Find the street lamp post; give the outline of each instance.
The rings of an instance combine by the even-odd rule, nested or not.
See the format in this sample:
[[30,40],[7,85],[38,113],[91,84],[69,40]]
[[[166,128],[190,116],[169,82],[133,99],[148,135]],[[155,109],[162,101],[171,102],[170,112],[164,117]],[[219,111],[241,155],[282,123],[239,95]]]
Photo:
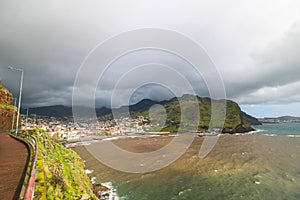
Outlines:
[[17,71],[21,71],[20,85],[19,98],[18,105],[18,109],[16,123],[16,129],[15,133],[16,135],[18,134],[19,122],[20,114],[21,100],[22,94],[23,78],[23,73],[24,73],[23,69],[17,68],[10,66],[8,66],[8,69],[17,70]]
[[14,101],[13,105],[15,106],[14,108],[13,115],[12,124],[11,133],[13,133],[14,127],[15,114],[16,100],[16,98],[13,98],[13,103]]

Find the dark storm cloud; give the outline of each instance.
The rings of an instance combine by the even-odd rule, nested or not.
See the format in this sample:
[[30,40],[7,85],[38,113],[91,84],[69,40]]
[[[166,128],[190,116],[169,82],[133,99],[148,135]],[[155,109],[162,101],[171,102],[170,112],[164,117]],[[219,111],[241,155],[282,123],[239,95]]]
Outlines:
[[[15,1],[2,1],[0,9],[1,13],[0,22],[1,26],[0,41],[0,75],[4,84],[13,92],[14,96],[18,95],[20,73],[5,69],[9,65],[24,69],[24,79],[23,104],[30,106],[35,106],[57,104],[70,104],[73,84],[77,69],[88,52],[92,48],[91,43],[95,43],[90,39],[96,31],[101,37],[98,27],[93,27],[95,32],[88,32],[87,25],[89,21],[85,16],[83,12],[76,15],[72,15],[68,12],[69,4],[60,5],[58,2],[50,1],[42,3],[38,2],[30,1],[26,3],[22,3]],[[74,5],[73,10],[75,11],[80,8]]]
[[[22,2],[11,0],[0,1],[0,76],[3,80],[3,84],[17,96],[20,76],[19,72],[6,69],[9,64],[24,69],[24,88],[23,105],[28,106],[35,106],[61,104],[70,105],[72,100],[72,91],[77,71],[85,58],[92,49],[101,42],[110,37],[121,32],[144,27],[158,27],[178,31],[192,38],[205,48],[215,63],[224,81],[228,97],[236,100],[240,103],[249,104],[265,102],[299,102],[299,74],[300,65],[298,53],[300,49],[299,34],[300,5],[298,1],[243,1],[229,0],[222,2],[214,0],[206,1],[136,1],[132,0],[120,1],[78,1],[30,1]],[[177,68],[183,68],[182,72],[190,81],[195,88],[197,94],[204,96],[208,95],[204,79],[189,70],[191,66],[163,54],[152,54],[149,60],[149,56],[146,52],[139,54],[134,54],[120,61],[116,68],[112,68],[102,86],[97,92],[98,105],[109,105],[109,99],[114,83],[128,68],[136,65],[137,61],[142,62],[156,61]],[[145,87],[136,92],[133,101],[144,97],[157,100],[167,98],[171,95],[165,95],[164,89],[157,87]],[[121,89],[125,92],[130,89],[130,85],[124,84]],[[87,82],[86,89],[94,89]],[[141,74],[139,78],[147,75]]]

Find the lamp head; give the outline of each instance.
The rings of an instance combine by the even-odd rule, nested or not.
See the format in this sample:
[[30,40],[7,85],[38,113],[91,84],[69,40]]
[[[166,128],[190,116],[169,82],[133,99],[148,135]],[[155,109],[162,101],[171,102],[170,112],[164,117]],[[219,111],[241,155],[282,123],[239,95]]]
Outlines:
[[8,69],[20,71],[22,71],[24,70],[20,68],[16,68],[10,65],[9,64]]

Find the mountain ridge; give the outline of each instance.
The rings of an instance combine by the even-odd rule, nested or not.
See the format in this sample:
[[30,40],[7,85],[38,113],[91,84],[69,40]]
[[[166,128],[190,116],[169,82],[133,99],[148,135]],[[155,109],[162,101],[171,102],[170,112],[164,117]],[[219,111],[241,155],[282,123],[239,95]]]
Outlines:
[[[165,125],[162,130],[164,131],[177,132],[180,122],[180,108],[178,100],[180,99],[184,101],[189,95],[184,96],[177,98],[173,98],[169,100],[161,101],[155,101],[148,99],[144,99],[139,102],[135,104],[114,109],[114,111],[121,113],[129,109],[130,113],[132,117],[143,116],[149,119],[149,115],[148,111],[151,106],[158,104],[164,106],[167,113],[167,117]],[[226,108],[226,114],[225,123],[222,132],[230,133],[241,132],[248,132],[254,130],[250,125],[259,125],[261,124],[256,118],[249,115],[241,110],[239,106],[236,102],[230,100],[226,100],[227,107]],[[47,106],[31,108],[29,110],[29,114],[35,114],[43,116],[54,117],[72,117],[72,107],[60,105],[56,105],[54,106]],[[197,97],[199,104],[200,112],[199,131],[208,131],[210,124],[210,118],[211,102],[213,101],[217,102],[221,100],[213,100],[207,97]],[[112,109],[104,107],[96,108],[96,113],[98,117],[108,116],[112,117]],[[93,109],[86,107],[82,107],[82,110],[87,109]],[[22,113],[25,114],[26,110],[22,108]],[[192,108],[189,112],[194,112]],[[189,104],[185,105],[188,109]]]

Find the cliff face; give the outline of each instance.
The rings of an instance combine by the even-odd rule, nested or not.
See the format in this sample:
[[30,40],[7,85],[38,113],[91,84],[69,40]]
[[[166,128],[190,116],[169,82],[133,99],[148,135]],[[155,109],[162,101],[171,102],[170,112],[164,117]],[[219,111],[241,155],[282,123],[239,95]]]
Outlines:
[[256,118],[251,116],[244,112],[242,112],[242,118],[249,123],[251,124],[249,125],[262,125],[262,123]]
[[15,110],[15,121],[16,123],[17,112],[16,107],[12,106],[12,95],[7,89],[2,86],[1,81],[0,84],[0,131],[2,131],[11,130],[12,126],[12,124],[13,114]]
[[11,105],[12,103],[12,94],[5,88],[1,85],[1,82],[0,85],[0,103],[3,104]]

